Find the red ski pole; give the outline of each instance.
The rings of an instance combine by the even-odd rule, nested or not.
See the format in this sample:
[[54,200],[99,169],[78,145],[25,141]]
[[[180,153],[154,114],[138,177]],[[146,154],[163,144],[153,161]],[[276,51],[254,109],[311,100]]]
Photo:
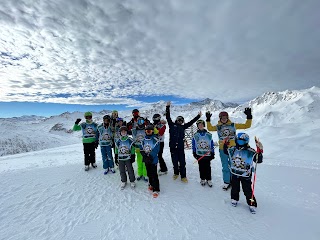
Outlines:
[[210,149],[209,151],[205,153],[205,154],[195,161],[193,162],[195,163],[199,161],[206,156],[212,151]]
[[[255,173],[254,171],[254,177],[252,185],[252,195],[250,201],[251,201],[251,205],[253,204],[254,200],[253,198],[254,196],[255,185],[256,179],[257,166],[258,160],[258,154],[256,156],[256,163],[254,169]],[[261,153],[263,152],[263,147],[261,143],[258,138],[255,137],[255,141],[257,148],[257,153]]]

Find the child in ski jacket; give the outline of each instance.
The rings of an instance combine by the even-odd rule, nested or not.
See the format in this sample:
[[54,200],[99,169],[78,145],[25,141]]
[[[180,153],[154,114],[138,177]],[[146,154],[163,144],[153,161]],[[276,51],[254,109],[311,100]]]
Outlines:
[[224,111],[219,113],[219,120],[217,125],[211,125],[210,120],[212,114],[208,111],[206,114],[207,129],[210,131],[217,131],[218,136],[219,140],[219,151],[222,167],[222,173],[224,184],[222,189],[227,190],[230,186],[231,177],[229,167],[228,169],[229,156],[224,153],[223,148],[223,141],[227,136],[230,143],[230,147],[235,145],[236,129],[246,129],[251,127],[252,121],[252,117],[251,108],[245,108],[244,114],[245,113],[247,117],[246,123],[242,124],[238,123],[234,123],[230,121],[228,113]]
[[84,116],[86,120],[87,121],[80,124],[79,124],[81,120],[80,118],[77,119],[73,127],[73,131],[82,131],[82,138],[84,155],[84,159],[85,171],[89,171],[89,165],[91,164],[93,168],[97,167],[96,163],[95,154],[95,150],[98,146],[98,141],[96,137],[97,129],[98,126],[97,123],[93,122],[92,117],[92,113],[90,112],[85,112]]
[[143,178],[147,183],[148,179],[147,174],[147,170],[144,162],[143,161],[142,156],[140,152],[140,148],[143,140],[146,134],[145,131],[145,119],[141,117],[140,116],[137,120],[137,124],[135,128],[132,129],[132,135],[134,142],[135,149],[137,161],[137,167],[138,175],[137,179],[138,181],[142,179]]
[[231,202],[233,206],[237,206],[239,200],[240,186],[240,182],[246,199],[247,203],[250,207],[250,211],[254,213],[257,206],[256,198],[253,194],[251,186],[252,186],[251,180],[253,169],[253,162],[262,163],[263,159],[263,154],[262,156],[263,148],[260,142],[257,145],[257,151],[249,146],[249,136],[245,133],[238,133],[235,140],[235,146],[229,147],[230,143],[227,137],[223,143],[223,152],[229,156],[229,166],[231,174]]
[[185,159],[184,144],[185,130],[197,121],[201,116],[201,112],[199,112],[197,116],[189,122],[184,124],[184,119],[182,116],[178,116],[174,123],[172,120],[170,114],[170,108],[171,102],[167,102],[166,111],[166,117],[169,127],[169,135],[170,133],[169,143],[170,151],[173,165],[174,171],[173,179],[176,180],[180,173],[181,177],[181,180],[186,183],[188,182],[186,175],[186,164]]
[[110,125],[110,121],[111,119],[109,115],[105,115],[103,118],[103,122],[99,127],[98,125],[97,138],[99,141],[101,151],[103,166],[104,170],[105,169],[104,173],[105,175],[110,171],[113,173],[115,173],[113,158],[112,153],[113,138],[113,134],[112,129]]
[[[117,140],[119,140],[121,136],[120,133],[120,127],[125,126],[126,126],[126,124],[123,119],[118,117],[116,121],[116,123],[113,135],[114,144],[113,145],[115,146],[115,142],[116,144]],[[114,148],[115,159],[118,159],[118,157],[116,153],[115,152],[115,147]],[[116,165],[118,166],[117,162]]]
[[214,159],[215,155],[214,148],[215,148],[214,143],[212,139],[212,134],[207,131],[204,127],[205,127],[205,122],[202,120],[198,120],[197,123],[198,130],[194,135],[192,141],[193,156],[197,159],[199,167],[200,179],[201,179],[200,183],[203,187],[207,181],[208,187],[212,187],[211,174],[211,160]]
[[153,124],[155,128],[156,131],[154,133],[155,135],[156,133],[159,140],[160,147],[158,155],[159,164],[160,168],[159,171],[159,175],[162,175],[167,173],[168,169],[163,157],[164,141],[164,136],[166,129],[166,122],[165,120],[161,120],[161,115],[159,114],[154,114],[153,117]]
[[145,163],[149,180],[149,189],[153,191],[153,197],[157,197],[160,191],[160,186],[157,172],[158,156],[159,148],[160,150],[159,139],[153,134],[154,132],[154,126],[152,125],[148,125],[145,129],[146,134],[140,145],[140,151],[143,157],[143,162]]
[[121,128],[120,126],[120,133],[121,137],[117,141],[115,144],[115,150],[118,157],[115,161],[116,161],[117,164],[118,162],[121,179],[121,189],[123,189],[126,185],[127,181],[127,177],[126,170],[127,169],[129,177],[129,179],[131,183],[131,187],[135,187],[135,177],[134,170],[132,164],[135,160],[135,149],[133,145],[133,139],[127,135],[128,130],[126,126],[122,126]]

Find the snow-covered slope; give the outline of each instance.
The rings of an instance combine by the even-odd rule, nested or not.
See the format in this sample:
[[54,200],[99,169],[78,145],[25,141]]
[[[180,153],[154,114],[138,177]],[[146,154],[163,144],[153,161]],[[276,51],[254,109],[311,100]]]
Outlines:
[[[320,213],[320,190],[317,185],[320,180],[320,166],[312,152],[306,151],[304,156],[308,158],[308,165],[305,158],[297,158],[297,165],[291,162],[291,147],[280,161],[291,164],[282,165],[269,159],[278,158],[278,154],[273,145],[265,147],[267,157],[257,169],[256,196],[258,204],[258,211],[256,215],[250,214],[243,195],[241,192],[239,205],[236,209],[230,205],[230,192],[221,191],[221,166],[218,154],[212,164],[213,188],[203,187],[199,184],[199,173],[190,150],[186,151],[188,184],[184,184],[178,179],[174,181],[172,177],[173,172],[167,140],[165,144],[164,157],[169,169],[169,174],[160,177],[161,193],[157,199],[153,199],[145,182],[138,182],[135,190],[127,188],[121,192],[119,173],[103,175],[100,151],[97,151],[98,168],[83,172],[83,163],[82,144],[78,144],[10,156],[0,157],[0,179],[1,183],[0,200],[0,239],[10,240],[39,239],[43,240],[50,239],[79,240],[125,239],[210,240],[214,239],[225,240],[244,240],[251,239],[268,240],[299,239],[318,240],[320,235],[318,226]],[[272,135],[262,139],[266,142],[272,141]],[[318,144],[313,144],[315,153],[320,150]],[[290,145],[297,139],[291,139]]]

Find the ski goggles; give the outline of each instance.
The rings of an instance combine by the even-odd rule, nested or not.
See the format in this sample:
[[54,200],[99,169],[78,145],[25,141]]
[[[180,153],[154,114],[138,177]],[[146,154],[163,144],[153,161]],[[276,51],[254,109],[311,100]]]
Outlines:
[[85,116],[85,119],[92,119],[92,116]]
[[177,117],[176,121],[182,124],[183,122],[184,124],[184,118],[182,117]]
[[155,121],[160,121],[161,117],[162,116],[159,116],[152,119]]
[[146,122],[145,121],[144,119],[138,119],[137,123],[139,124],[137,125],[142,125]]

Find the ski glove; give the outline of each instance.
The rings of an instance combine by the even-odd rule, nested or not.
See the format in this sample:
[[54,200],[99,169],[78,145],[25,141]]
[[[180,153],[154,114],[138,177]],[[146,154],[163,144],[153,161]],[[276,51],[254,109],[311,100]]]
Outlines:
[[251,108],[245,108],[244,113],[247,117],[247,119],[252,119],[252,113]]
[[193,154],[194,158],[198,160],[200,156],[195,153],[197,152],[193,152]]
[[135,154],[131,154],[130,162],[133,163],[135,162]]
[[206,115],[206,122],[210,122],[212,114],[212,113],[209,112],[211,111],[207,111],[205,115]]
[[97,140],[95,143],[95,149],[97,149],[99,145],[99,142]]
[[76,125],[78,125],[81,120],[79,117],[75,122]]
[[208,157],[210,157],[210,161],[214,159],[215,159],[215,154],[214,153],[210,153],[212,154]]

